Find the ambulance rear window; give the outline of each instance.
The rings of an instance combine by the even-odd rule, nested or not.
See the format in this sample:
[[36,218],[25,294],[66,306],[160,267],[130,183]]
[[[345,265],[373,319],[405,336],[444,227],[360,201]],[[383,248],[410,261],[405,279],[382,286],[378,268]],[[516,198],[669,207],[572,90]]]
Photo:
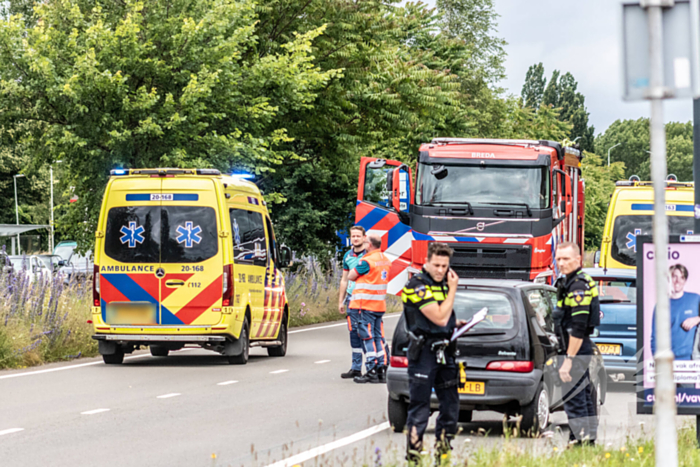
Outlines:
[[161,217],[162,235],[161,252],[161,263],[191,263],[200,262],[210,258],[218,253],[218,231],[215,211],[212,207],[189,206],[163,206]]
[[160,263],[160,206],[129,206],[127,207],[116,207],[109,210],[105,235],[105,253],[115,260],[127,263]]
[[[611,250],[611,254],[612,258],[628,266],[636,266],[637,246],[637,237],[640,236],[652,235],[652,216],[648,215],[630,215],[626,216],[618,216],[614,223]],[[670,235],[685,235],[693,232],[694,228],[694,221],[693,217],[685,216],[668,216]]]
[[215,256],[218,251],[217,223],[214,209],[210,207],[188,206],[131,206],[111,208],[108,214],[105,236],[105,254],[118,261],[128,263],[191,263],[200,262]]

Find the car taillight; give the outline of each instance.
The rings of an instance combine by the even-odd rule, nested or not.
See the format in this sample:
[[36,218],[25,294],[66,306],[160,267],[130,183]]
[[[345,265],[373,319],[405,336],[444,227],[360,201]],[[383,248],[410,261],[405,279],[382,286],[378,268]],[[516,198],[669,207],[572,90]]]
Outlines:
[[223,283],[222,302],[222,306],[229,307],[227,306],[232,306],[232,299],[234,286],[233,285],[233,278],[232,265],[230,264],[224,266],[223,275]]
[[407,357],[403,356],[391,356],[390,359],[390,366],[396,368],[407,368],[408,366],[408,361]]
[[492,361],[486,366],[486,370],[504,371],[515,372],[529,372],[533,371],[534,367],[533,362],[529,361]]
[[97,307],[101,306],[100,297],[100,283],[99,279],[100,277],[99,270],[99,266],[95,264],[93,272],[93,305]]

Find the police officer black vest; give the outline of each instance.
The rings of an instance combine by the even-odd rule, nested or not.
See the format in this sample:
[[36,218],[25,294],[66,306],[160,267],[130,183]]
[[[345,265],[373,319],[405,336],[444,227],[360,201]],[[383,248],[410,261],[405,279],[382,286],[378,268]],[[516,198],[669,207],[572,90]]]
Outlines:
[[424,336],[428,339],[449,339],[456,325],[456,318],[453,310],[446,326],[438,326],[423,315],[420,308],[435,301],[439,304],[446,299],[448,288],[446,281],[436,282],[424,269],[422,272],[413,276],[404,287],[402,294],[406,324],[408,330],[418,336]]
[[570,327],[573,317],[572,309],[579,307],[588,307],[588,315],[587,334],[591,335],[596,327],[600,325],[600,306],[596,282],[587,274],[580,269],[570,277],[562,277],[557,282],[558,316],[555,317],[555,321],[559,321],[562,328],[567,329]]

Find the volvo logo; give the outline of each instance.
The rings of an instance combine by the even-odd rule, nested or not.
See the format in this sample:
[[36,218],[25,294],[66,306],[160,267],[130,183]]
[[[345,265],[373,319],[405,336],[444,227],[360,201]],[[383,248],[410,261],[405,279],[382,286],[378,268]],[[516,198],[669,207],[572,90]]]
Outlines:
[[158,268],[155,274],[157,278],[162,278],[165,276],[165,272],[163,268]]
[[477,223],[476,227],[478,231],[483,231],[485,228],[485,222],[480,222],[478,223]]

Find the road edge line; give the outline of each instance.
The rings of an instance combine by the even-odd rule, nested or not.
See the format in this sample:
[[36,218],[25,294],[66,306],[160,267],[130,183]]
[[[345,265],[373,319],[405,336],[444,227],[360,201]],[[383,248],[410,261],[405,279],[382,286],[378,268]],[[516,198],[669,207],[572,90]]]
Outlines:
[[391,427],[389,422],[384,422],[346,437],[295,455],[277,462],[268,465],[267,467],[290,467],[304,462],[334,450],[364,439],[368,437],[386,430]]

